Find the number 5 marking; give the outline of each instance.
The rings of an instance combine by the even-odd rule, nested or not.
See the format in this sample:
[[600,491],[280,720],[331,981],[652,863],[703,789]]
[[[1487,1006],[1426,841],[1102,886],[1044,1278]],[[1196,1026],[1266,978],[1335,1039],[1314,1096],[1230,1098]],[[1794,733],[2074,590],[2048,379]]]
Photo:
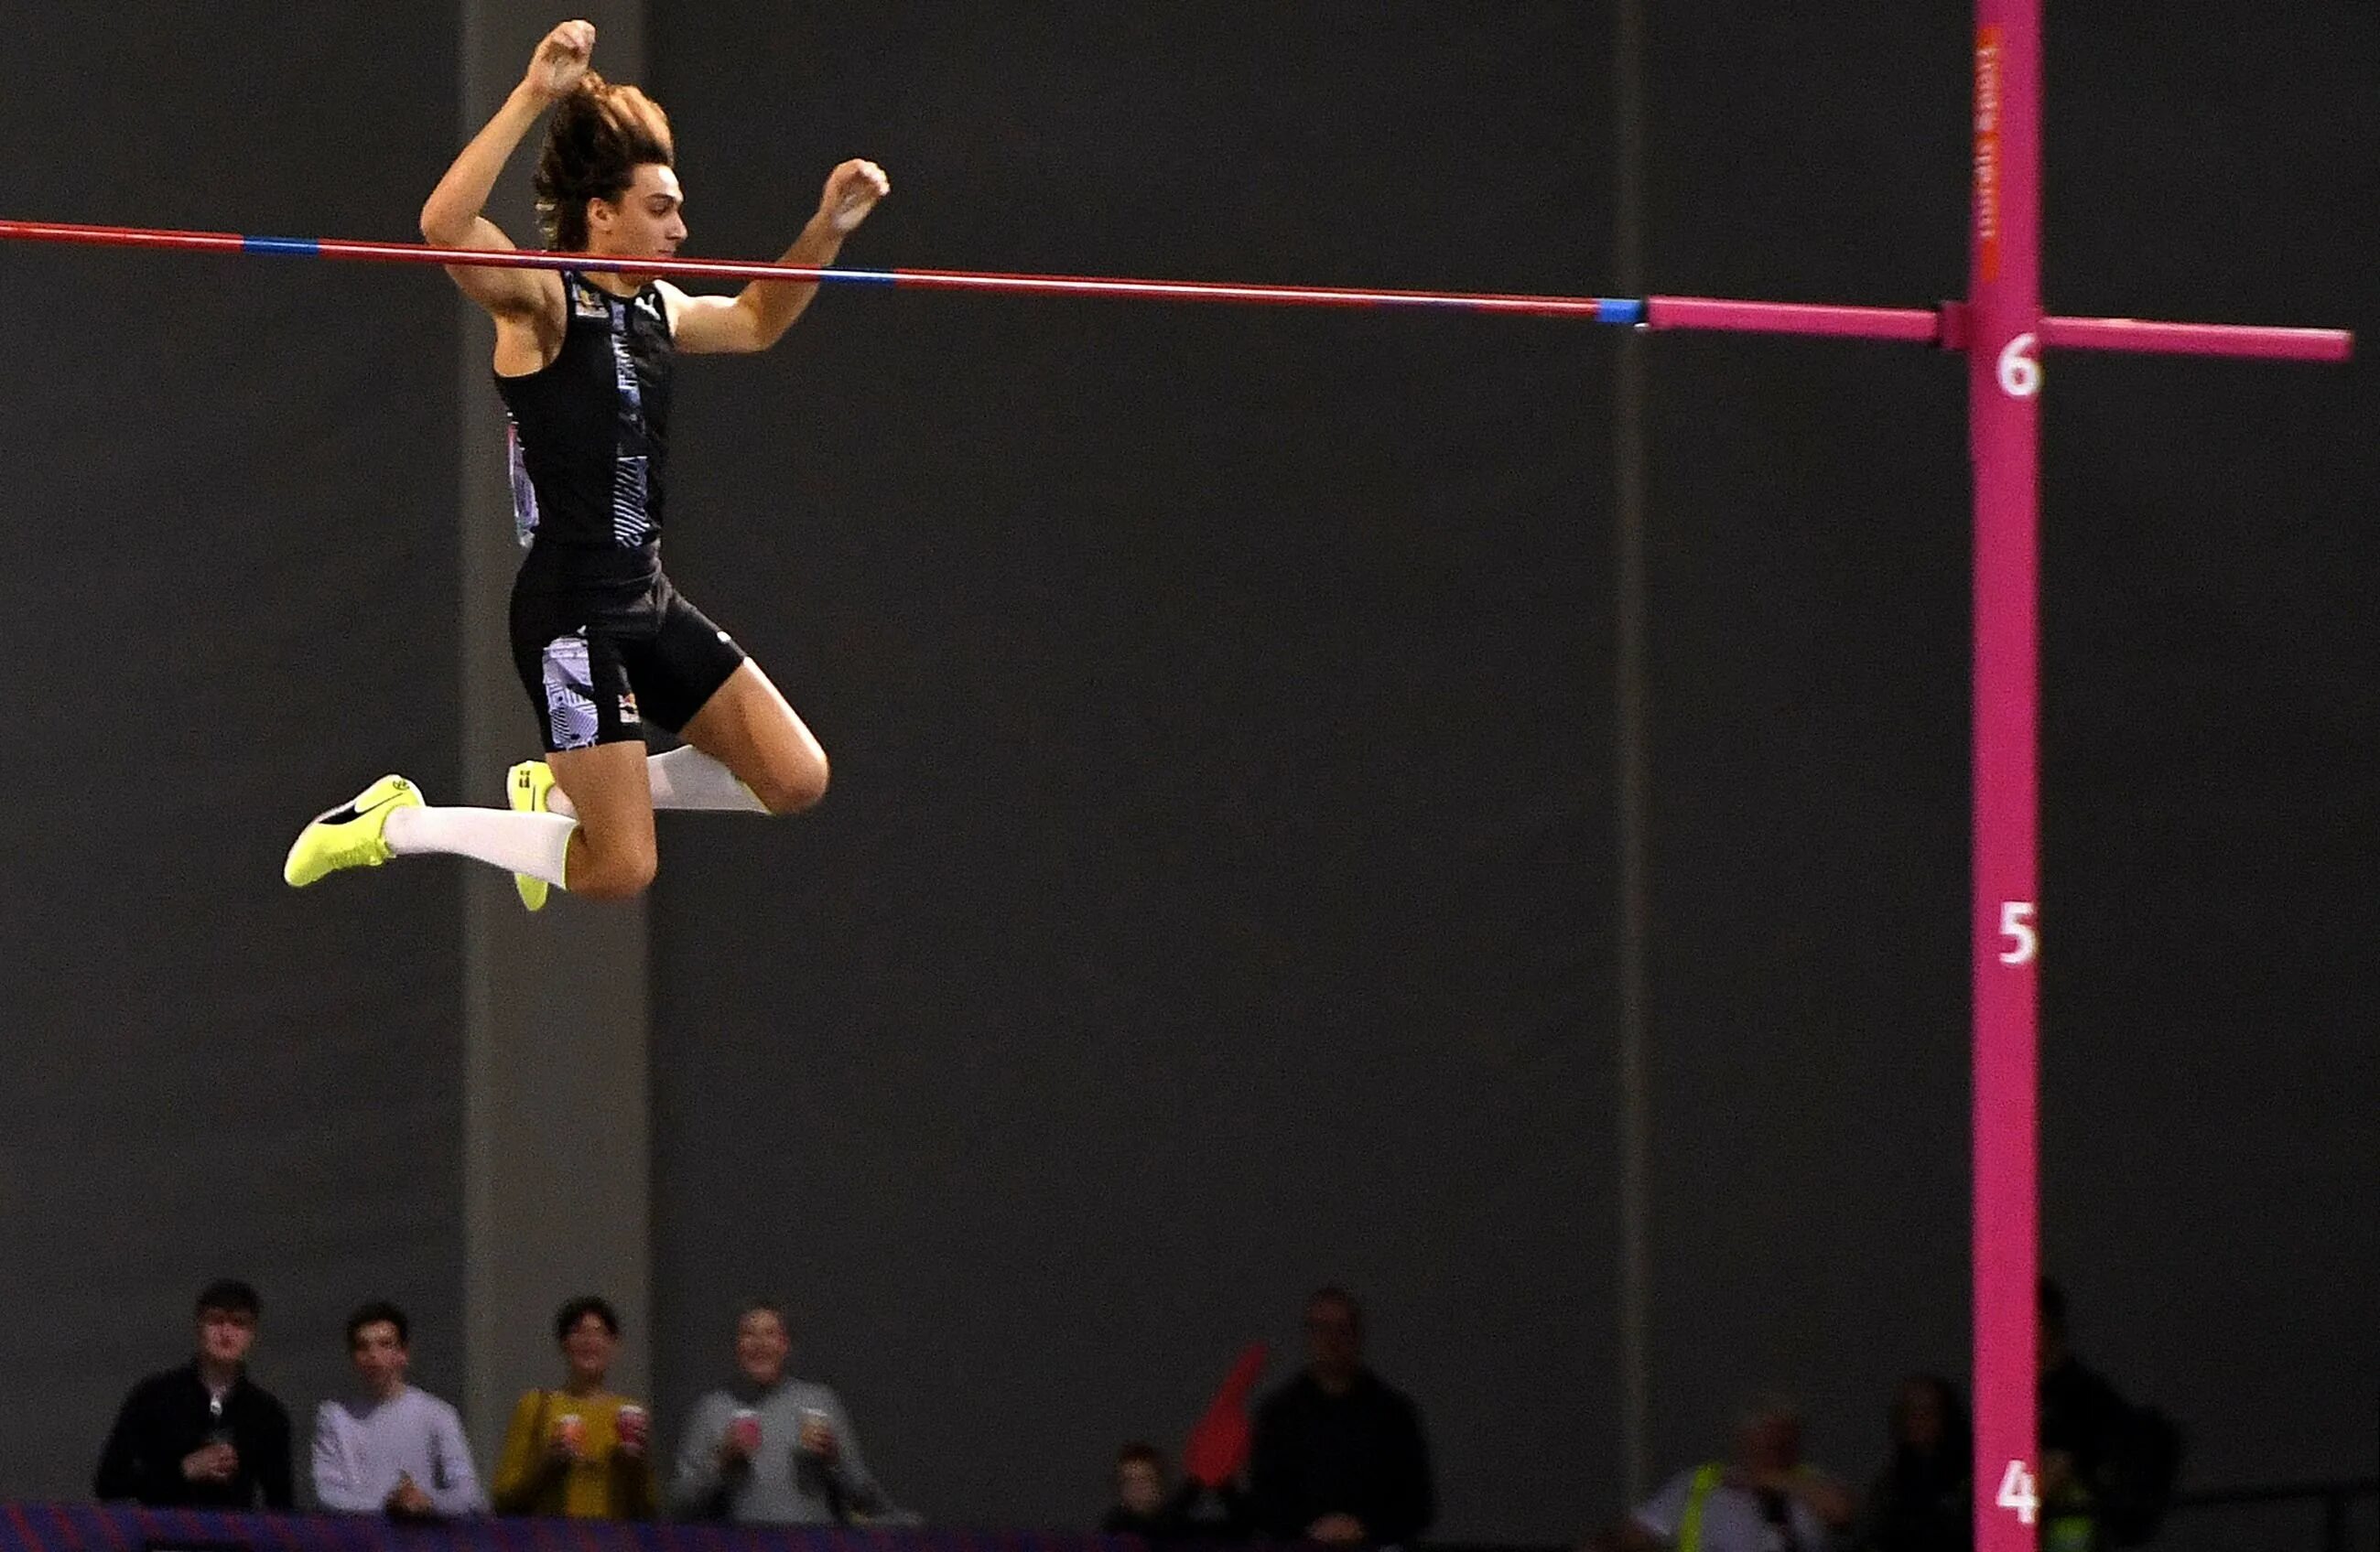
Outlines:
[[1999,933],[2010,941],[2010,947],[1998,955],[1999,964],[2015,966],[2031,963],[2038,956],[2038,932],[2034,921],[2036,907],[2033,902],[2009,901],[2002,903]]

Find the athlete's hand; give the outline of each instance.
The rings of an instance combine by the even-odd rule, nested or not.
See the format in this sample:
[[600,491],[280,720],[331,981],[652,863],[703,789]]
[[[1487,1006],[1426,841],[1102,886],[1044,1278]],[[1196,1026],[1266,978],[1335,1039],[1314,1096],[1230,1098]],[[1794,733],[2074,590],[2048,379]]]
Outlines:
[[558,101],[575,90],[588,71],[597,31],[590,22],[576,18],[558,25],[539,43],[524,78],[523,86],[534,95],[547,102]]
[[890,180],[880,167],[869,161],[856,159],[840,164],[829,176],[821,200],[819,214],[830,224],[836,235],[847,235],[864,222],[878,202],[890,193]]

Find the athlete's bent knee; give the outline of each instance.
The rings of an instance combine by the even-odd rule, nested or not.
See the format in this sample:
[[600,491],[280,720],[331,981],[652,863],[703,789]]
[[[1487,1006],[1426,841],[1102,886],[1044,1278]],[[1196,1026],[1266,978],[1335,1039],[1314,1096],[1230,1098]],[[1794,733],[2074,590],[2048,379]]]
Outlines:
[[568,891],[587,900],[623,901],[638,898],[650,885],[658,869],[649,861],[641,865],[618,865],[609,867],[591,867],[584,870],[584,878],[575,873],[568,880]]
[[616,848],[600,851],[590,848],[584,862],[570,867],[565,884],[569,891],[587,899],[614,901],[633,899],[643,892],[656,877],[658,860],[655,851],[648,847]]
[[830,769],[822,753],[815,759],[785,771],[771,770],[755,788],[755,795],[772,816],[789,816],[815,806],[824,796],[829,785]]

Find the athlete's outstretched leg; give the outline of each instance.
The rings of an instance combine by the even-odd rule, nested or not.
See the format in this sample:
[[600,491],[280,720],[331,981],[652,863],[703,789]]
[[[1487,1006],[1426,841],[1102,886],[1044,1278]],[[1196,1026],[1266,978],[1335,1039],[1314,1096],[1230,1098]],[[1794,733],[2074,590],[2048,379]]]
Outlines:
[[412,782],[394,774],[381,779],[350,802],[315,818],[295,840],[285,861],[285,880],[294,887],[304,887],[338,869],[379,866],[397,855],[439,853],[468,856],[533,878],[560,882],[576,827],[573,819],[550,814],[518,814],[496,809],[429,807]]
[[682,734],[687,744],[725,767],[768,812],[783,815],[799,812],[817,804],[825,794],[830,777],[827,758],[820,744],[757,663],[745,660],[686,723]]
[[415,785],[400,776],[384,776],[348,803],[317,817],[298,835],[285,861],[285,880],[303,888],[335,870],[381,865],[397,855],[453,854],[485,862],[538,883],[540,906],[544,885],[558,885],[594,899],[625,899],[648,887],[658,867],[651,804],[641,743],[620,742],[552,755],[552,776],[564,792],[574,793],[573,814],[426,806]]

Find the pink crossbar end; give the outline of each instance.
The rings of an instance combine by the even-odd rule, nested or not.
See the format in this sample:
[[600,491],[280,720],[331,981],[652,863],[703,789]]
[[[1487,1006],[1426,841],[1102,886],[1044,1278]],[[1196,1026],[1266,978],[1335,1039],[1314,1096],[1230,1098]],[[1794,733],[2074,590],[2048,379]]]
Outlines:
[[2345,361],[2352,352],[2352,333],[2339,330],[2152,321],[2127,318],[2080,318],[2043,317],[2040,322],[2041,342],[2046,347],[2316,361]]

